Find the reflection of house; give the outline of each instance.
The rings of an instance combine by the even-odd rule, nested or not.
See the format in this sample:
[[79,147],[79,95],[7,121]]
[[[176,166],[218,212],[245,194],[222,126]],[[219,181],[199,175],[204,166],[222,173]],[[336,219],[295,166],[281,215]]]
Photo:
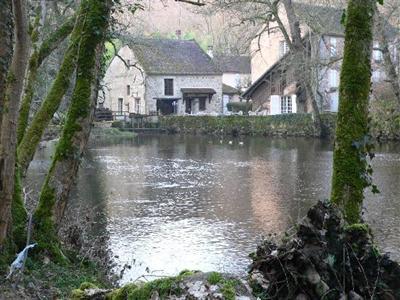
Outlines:
[[[313,87],[316,92],[318,103],[321,111],[337,111],[339,98],[338,91],[340,70],[344,44],[344,29],[341,21],[343,12],[341,8],[295,3],[295,11],[301,23],[304,45],[307,50],[305,62],[300,62],[290,55],[289,48],[281,32],[277,27],[270,24],[270,31],[262,35],[260,39],[254,42],[253,47],[252,67],[253,83],[244,93],[242,97],[253,100],[253,109],[270,114],[275,114],[311,112],[312,108],[309,97],[301,86],[295,79],[294,75],[298,75],[300,68],[304,68],[304,64],[308,64],[305,68],[311,70]],[[374,49],[373,58],[373,72],[372,81],[377,82],[382,82],[384,78],[382,59],[382,52]],[[287,18],[282,6],[280,10],[283,23],[287,25]],[[375,44],[375,48],[380,45]]]
[[141,39],[133,41],[119,50],[118,55],[125,60],[125,64],[118,56],[113,59],[104,77],[105,92],[104,103],[99,105],[123,114],[124,112],[146,114],[190,114],[202,112],[207,113],[220,113],[222,109],[222,74],[214,64],[211,59],[200,47],[195,41],[156,39]]

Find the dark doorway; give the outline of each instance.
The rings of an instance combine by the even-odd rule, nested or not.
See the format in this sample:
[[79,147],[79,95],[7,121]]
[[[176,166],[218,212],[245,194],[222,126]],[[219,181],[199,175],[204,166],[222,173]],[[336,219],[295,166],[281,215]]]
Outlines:
[[174,114],[174,104],[173,106],[174,100],[176,103],[176,99],[157,99],[157,112],[162,115],[167,115]]
[[185,113],[190,114],[192,113],[192,100],[194,99],[190,98],[186,98],[185,101]]

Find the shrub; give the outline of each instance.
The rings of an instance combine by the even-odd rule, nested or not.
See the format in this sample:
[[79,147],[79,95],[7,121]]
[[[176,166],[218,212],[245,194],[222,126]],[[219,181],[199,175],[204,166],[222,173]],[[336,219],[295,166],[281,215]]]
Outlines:
[[252,110],[252,103],[248,102],[231,102],[227,104],[227,107],[228,111],[234,112],[238,112],[241,111],[245,114],[249,114],[247,113]]

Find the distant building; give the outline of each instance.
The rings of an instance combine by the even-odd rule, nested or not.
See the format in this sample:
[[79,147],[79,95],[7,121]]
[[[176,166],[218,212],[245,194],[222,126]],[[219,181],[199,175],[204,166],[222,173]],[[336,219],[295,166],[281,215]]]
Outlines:
[[138,39],[129,43],[120,49],[117,56],[113,59],[105,74],[104,81],[104,96],[99,102],[98,106],[108,108],[116,114],[125,114],[132,113],[149,115],[154,114],[166,115],[173,114],[181,115],[202,113],[209,114],[222,113],[222,73],[215,65],[212,60],[200,47],[194,40]]
[[227,114],[227,104],[230,102],[238,102],[242,100],[241,95],[249,86],[251,83],[251,60],[250,56],[218,55],[212,55],[209,49],[209,54],[212,58],[217,67],[222,71],[223,93],[223,112]]
[[[308,113],[312,111],[311,101],[304,89],[295,79],[296,67],[296,61],[291,61],[292,57],[289,54],[289,49],[280,30],[271,24],[271,30],[253,43],[252,69],[253,83],[241,96],[253,102],[253,109],[270,115],[292,113]],[[341,22],[343,11],[340,7],[321,6],[299,3],[295,3],[295,11],[301,23],[301,28],[303,35],[303,40],[309,50],[309,61],[313,62],[314,67],[313,71],[316,93],[320,110],[334,112],[338,110],[339,99],[338,86],[344,46],[344,28]],[[372,58],[372,64],[373,70],[372,79],[374,83],[384,82],[385,77],[382,52],[378,50],[379,44],[375,42]],[[282,7],[280,13],[284,24],[288,24],[285,12]]]

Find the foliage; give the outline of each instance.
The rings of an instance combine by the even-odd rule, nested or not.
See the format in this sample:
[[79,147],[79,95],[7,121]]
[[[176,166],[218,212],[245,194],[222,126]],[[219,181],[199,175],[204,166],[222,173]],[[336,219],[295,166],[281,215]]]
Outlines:
[[[268,136],[272,135],[285,136],[315,136],[315,131],[311,115],[307,114],[284,114],[286,115],[264,116],[222,116],[218,117],[212,116],[167,116],[159,117],[160,127],[166,129],[171,132],[176,132],[198,134],[233,135],[261,135]],[[328,116],[327,118],[334,118],[334,116]]]

